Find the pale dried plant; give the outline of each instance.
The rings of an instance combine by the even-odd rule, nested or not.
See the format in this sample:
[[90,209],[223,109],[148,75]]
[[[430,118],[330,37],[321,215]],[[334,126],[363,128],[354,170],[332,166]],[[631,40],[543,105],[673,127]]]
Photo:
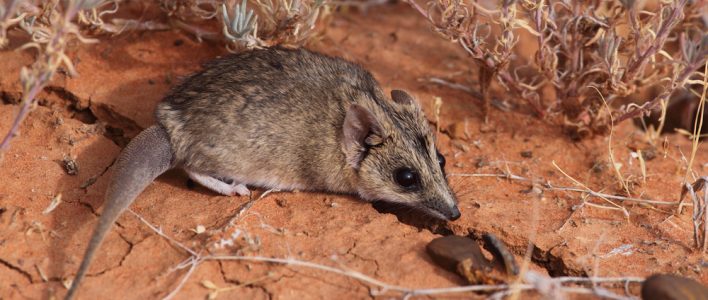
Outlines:
[[102,28],[106,26],[106,22],[104,20],[107,16],[115,13],[118,11],[120,4],[121,0],[109,0],[105,1],[100,1],[96,6],[79,12],[77,16],[79,24],[85,24],[94,27],[98,28]]
[[[704,253],[708,250],[708,176],[699,178],[691,184],[685,181],[682,187],[677,214],[681,214],[682,209],[685,196],[688,195],[693,206],[693,211],[692,216],[694,236],[694,245]],[[702,196],[699,191],[703,190]]]
[[7,3],[3,0],[0,4],[0,49],[4,48],[8,43],[7,32],[9,28],[18,24],[22,21],[24,17],[23,13],[16,13],[22,1],[8,1]]
[[[478,71],[480,92],[484,100],[485,118],[489,109],[488,88],[494,79],[500,84],[523,98],[541,116],[546,115],[533,85],[526,85],[510,67],[512,55],[511,51],[516,44],[518,39],[513,31],[518,28],[529,26],[516,17],[517,11],[514,1],[502,1],[501,5],[498,10],[488,10],[476,3],[467,4],[462,0],[442,0],[429,2],[426,9],[413,0],[405,0],[431,23],[436,31],[446,38],[459,43],[472,58]],[[495,29],[500,31],[499,38],[494,39],[490,37],[496,36]]]
[[261,28],[264,38],[269,40],[273,43],[291,44],[296,45],[302,44],[315,33],[316,25],[318,21],[329,14],[328,0],[254,0],[261,13],[263,23]]
[[159,0],[160,6],[170,16],[175,16],[182,19],[188,19],[192,17],[197,17],[203,19],[211,19],[217,17],[220,7],[224,2],[224,0]]
[[[691,136],[692,144],[690,158],[688,162],[679,201],[678,214],[680,214],[683,205],[684,197],[688,194],[692,200],[693,208],[692,221],[693,219],[694,239],[696,248],[701,249],[704,254],[708,249],[708,176],[697,177],[693,171],[693,165],[699,146],[700,133],[703,126],[704,116],[706,112],[706,107],[708,87],[708,64],[704,68],[702,84],[702,91],[699,101],[698,110],[695,116],[694,125],[694,130]],[[693,184],[689,183],[690,178],[695,178]],[[700,190],[703,190],[703,196],[700,195]]]
[[170,28],[169,25],[155,20],[147,20],[119,18],[111,16],[119,11],[121,4],[125,1],[121,0],[105,0],[93,8],[82,11],[78,14],[78,24],[87,29],[97,33],[102,33],[119,34],[128,31],[141,30],[139,31],[154,30],[166,30]]
[[222,4],[222,15],[223,33],[229,43],[228,49],[233,52],[240,51],[245,48],[250,49],[275,45],[298,46],[313,38],[316,33],[316,24],[330,14],[326,0],[253,0],[252,5],[255,9],[249,7],[249,3],[244,0],[239,4],[232,5]]
[[[194,33],[198,39],[224,39],[229,50],[233,52],[275,45],[283,45],[298,46],[303,44],[314,37],[317,32],[316,27],[321,20],[326,22],[331,10],[329,0],[220,0],[161,0],[160,5],[169,15],[177,17],[172,22],[174,26]],[[222,35],[196,25],[195,19],[201,20],[220,19]]]
[[[597,132],[606,133],[609,129],[609,119],[603,111],[603,102],[591,88],[602,89],[606,101],[611,105],[617,123],[642,115],[667,103],[671,95],[693,83],[698,75],[696,70],[705,64],[708,56],[707,12],[703,1],[659,1],[656,8],[644,9],[632,0],[619,1],[599,0],[588,1],[572,0],[504,0],[495,5],[487,1],[441,0],[426,1],[427,7],[414,0],[404,0],[431,23],[434,30],[446,38],[459,43],[471,57],[478,74],[479,87],[487,112],[489,100],[487,90],[491,83],[495,83],[524,101],[540,116],[555,116],[554,120],[563,125],[573,136],[581,138]],[[517,42],[522,34],[536,41],[534,57],[524,57],[518,53]],[[632,99],[633,95],[651,95],[646,99]],[[658,90],[653,96],[647,91]]]
[[229,14],[226,4],[222,4],[222,13],[223,33],[225,37],[229,42],[228,49],[233,52],[241,51],[243,49],[249,49],[263,46],[265,44],[262,40],[258,38],[258,16],[254,14],[253,10],[247,8],[247,1],[243,0],[242,3],[234,6],[231,14]]
[[28,1],[14,5],[23,9],[15,13],[20,22],[13,22],[27,32],[31,37],[31,41],[23,45],[21,49],[36,49],[38,53],[34,62],[31,66],[22,68],[20,74],[20,80],[22,88],[22,96],[20,104],[20,109],[8,132],[0,144],[0,155],[7,149],[12,138],[18,134],[19,127],[30,111],[36,104],[36,97],[50,81],[59,68],[63,66],[71,76],[77,73],[65,52],[67,45],[70,41],[76,39],[82,42],[95,42],[93,40],[82,37],[78,27],[74,22],[74,18],[83,11],[94,8],[101,4],[102,0],[80,0],[66,1],[66,5],[61,5],[58,0],[38,4]]

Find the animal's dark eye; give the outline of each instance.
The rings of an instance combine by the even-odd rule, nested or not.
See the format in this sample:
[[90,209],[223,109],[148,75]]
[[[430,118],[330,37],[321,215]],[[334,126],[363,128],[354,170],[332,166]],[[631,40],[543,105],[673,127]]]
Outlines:
[[414,188],[418,184],[419,180],[417,172],[407,167],[402,167],[394,171],[394,178],[397,184],[398,184],[402,187],[407,188]]
[[437,158],[441,168],[441,169],[445,170],[444,169],[446,162],[445,158],[440,152],[436,151],[437,155]]

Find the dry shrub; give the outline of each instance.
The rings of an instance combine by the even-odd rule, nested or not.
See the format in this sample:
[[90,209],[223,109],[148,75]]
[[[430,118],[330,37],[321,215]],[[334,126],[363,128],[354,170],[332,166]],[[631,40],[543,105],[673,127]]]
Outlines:
[[213,38],[219,36],[214,32],[205,32],[191,28],[183,22],[196,23],[200,20],[219,19],[222,29],[223,36],[219,37],[225,39],[229,44],[229,50],[238,51],[248,48],[262,47],[276,45],[286,45],[295,46],[304,44],[316,34],[316,28],[319,22],[325,20],[330,11],[328,0],[253,0],[249,1],[221,0],[160,0],[160,6],[171,16],[175,16],[174,25],[195,32],[201,37],[205,36]]
[[[488,88],[492,82],[522,99],[541,117],[552,116],[578,139],[599,132],[605,133],[609,128],[610,119],[604,109],[602,99],[595,89],[602,91],[602,95],[613,108],[612,113],[617,122],[640,116],[657,107],[665,107],[673,94],[698,82],[691,79],[699,74],[695,71],[705,64],[708,53],[708,38],[706,27],[708,10],[703,1],[649,1],[645,7],[632,0],[615,1],[553,0],[520,1],[508,0],[492,3],[487,1],[439,0],[429,1],[425,7],[414,0],[405,0],[420,14],[429,20],[435,30],[445,38],[459,43],[469,54],[478,70],[479,89],[485,99],[485,112],[489,106]],[[535,55],[524,55],[519,46],[535,48]],[[647,98],[635,100],[638,96]]]

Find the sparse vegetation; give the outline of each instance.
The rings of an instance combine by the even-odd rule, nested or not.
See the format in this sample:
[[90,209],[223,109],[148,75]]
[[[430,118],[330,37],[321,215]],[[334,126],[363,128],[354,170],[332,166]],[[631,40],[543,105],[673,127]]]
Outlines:
[[[612,113],[618,123],[641,115],[653,109],[666,106],[673,93],[696,84],[697,70],[704,65],[708,56],[708,36],[704,16],[705,4],[700,1],[654,1],[649,8],[642,2],[629,0],[625,1],[500,1],[496,6],[484,1],[443,0],[427,1],[405,0],[421,15],[429,20],[434,30],[445,38],[459,43],[471,57],[478,74],[477,82],[487,110],[490,102],[489,86],[493,83],[523,100],[539,115],[559,122],[574,136],[580,138],[596,133],[607,133],[611,121],[603,107],[602,96],[613,107]],[[531,55],[517,47],[522,39],[535,40],[535,54]],[[595,92],[595,88],[603,92],[601,96]],[[524,42],[526,48],[534,43]]]

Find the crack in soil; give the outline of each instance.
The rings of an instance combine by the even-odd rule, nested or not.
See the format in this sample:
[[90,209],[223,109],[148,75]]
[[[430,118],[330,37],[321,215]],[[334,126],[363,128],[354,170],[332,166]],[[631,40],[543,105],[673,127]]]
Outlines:
[[79,200],[77,201],[65,201],[65,203],[69,204],[78,205],[79,207],[83,207],[89,210],[89,212],[95,216],[96,218],[100,217],[100,213],[99,215],[90,204],[86,202]]
[[[219,271],[224,282],[236,285],[243,285],[244,283],[240,281],[233,279],[229,279],[226,275],[224,270],[223,261],[217,260]],[[257,284],[247,284],[242,287],[256,289],[258,289],[262,291],[266,296],[268,300],[272,300],[274,297],[273,293],[266,288],[264,284]],[[279,281],[283,277],[288,277],[282,274],[281,276],[273,280],[273,282]]]
[[250,288],[253,288],[261,290],[266,296],[268,300],[270,300],[274,299],[274,297],[273,293],[268,290],[264,285],[250,285]]
[[5,260],[0,258],[0,265],[3,265],[8,268],[18,273],[24,277],[28,280],[30,284],[34,283],[32,276],[26,271],[17,266],[16,266]]
[[43,89],[46,91],[54,94],[60,98],[60,99],[70,103],[73,104],[75,109],[79,109],[78,105],[80,102],[80,98],[65,88],[64,87],[48,85]]
[[[116,160],[117,159],[113,159],[109,165],[104,168],[102,172],[98,175],[90,178],[87,182],[92,181],[87,185],[80,188],[84,190],[84,192],[85,196],[88,192],[88,188],[105,175],[108,170],[112,167]],[[88,208],[93,215],[97,217],[101,217],[100,216],[94,208],[94,207],[87,202],[83,201],[80,198],[77,203]]]
[[140,242],[144,241],[144,239],[134,243],[131,242],[121,234],[119,233],[118,232],[119,237],[125,242],[129,245],[129,247],[125,254],[120,258],[120,260],[117,265],[107,267],[107,268],[98,272],[94,273],[88,273],[87,272],[86,277],[97,277],[102,275],[108,272],[121,267],[126,259],[131,253],[135,245],[139,244]]
[[[118,158],[114,158],[108,166],[106,166],[100,174],[91,178],[95,179],[92,181],[94,182],[90,182],[86,185],[81,187],[87,194],[88,187],[92,186],[97,181],[106,174],[109,169],[113,166],[117,159]],[[90,178],[89,181],[91,180]]]
[[217,260],[218,268],[221,275],[223,281],[225,282],[229,282],[231,280],[226,277],[226,275],[225,270],[224,272],[223,262],[219,260]]
[[[95,124],[98,119],[96,115],[90,110],[91,106],[91,98],[87,99],[85,107],[83,104],[80,97],[77,96],[69,90],[63,87],[50,85],[44,88],[46,92],[54,95],[64,102],[68,104],[69,116],[70,118],[81,122],[85,124]],[[50,106],[43,103],[42,99],[37,98],[38,105]]]
[[379,269],[380,271],[380,266],[377,260],[376,259],[366,258],[358,254],[353,252],[354,248],[356,248],[357,243],[354,240],[352,247],[349,248],[345,254],[350,254],[356,258],[366,262],[373,262],[375,266],[374,276],[375,275],[380,278]]
[[[64,87],[50,85],[44,88],[44,92],[56,96],[62,104],[66,105],[66,109],[68,114],[67,117],[78,121],[84,124],[92,125],[96,123],[97,118],[89,108],[91,103],[90,98],[86,102],[89,104],[84,107],[80,98]],[[43,98],[39,96],[35,98],[35,102],[39,105],[55,110],[52,106],[52,101],[47,98]]]
[[93,104],[93,103],[88,107],[95,117],[106,124],[106,132],[105,136],[122,148],[126,145],[129,140],[125,132],[131,132],[136,134],[142,131],[142,127],[138,125],[136,121],[123,115],[115,110],[109,105],[99,103]]
[[0,90],[0,99],[4,105],[15,105],[19,104],[19,97],[15,97],[10,93],[6,91],[2,90]]
[[118,233],[118,236],[129,245],[129,247],[125,254],[122,256],[116,268],[122,266],[126,258],[131,254],[133,249],[134,249],[134,246],[140,243],[146,239],[144,239],[140,240],[134,243],[130,241],[124,236],[120,233]]
[[[82,101],[79,97],[64,87],[50,85],[44,88],[45,92],[55,95],[61,100],[67,103],[69,111],[68,117],[79,121],[85,124],[95,124],[97,120],[105,124],[104,136],[122,148],[126,145],[129,140],[125,133],[125,130],[139,132],[143,129],[133,119],[123,116],[108,105],[100,104],[95,104],[88,98],[86,107],[82,107]],[[16,95],[8,91],[0,90],[0,99],[4,105],[20,105],[21,92]],[[49,107],[44,100],[36,96],[35,100],[38,105]]]

